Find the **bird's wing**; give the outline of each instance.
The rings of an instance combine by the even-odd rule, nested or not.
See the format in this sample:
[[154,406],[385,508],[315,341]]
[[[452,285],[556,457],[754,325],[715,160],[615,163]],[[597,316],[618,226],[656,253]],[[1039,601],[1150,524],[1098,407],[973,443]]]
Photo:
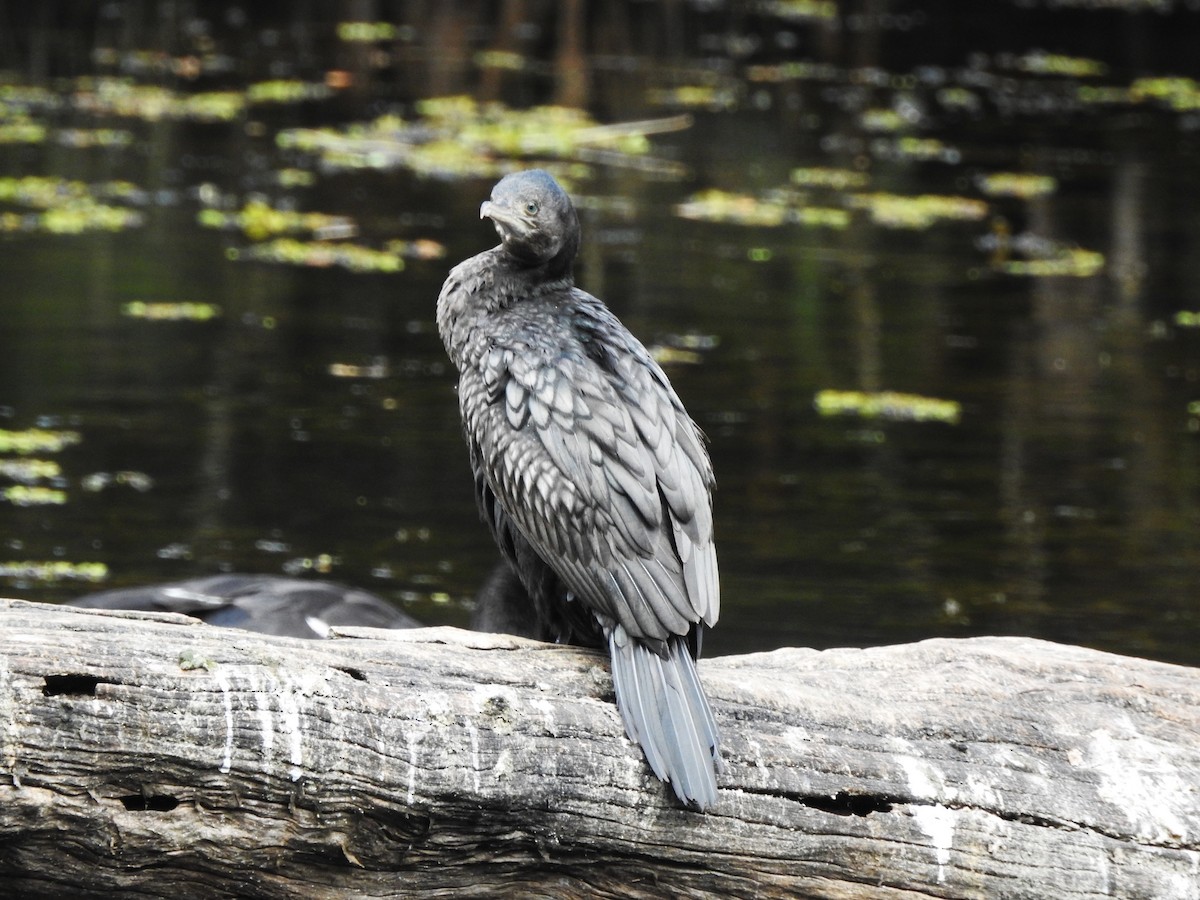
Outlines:
[[[696,622],[715,623],[719,613],[719,592],[712,528],[711,498],[712,472],[699,430],[685,412],[666,377],[641,344],[594,298],[576,291],[579,311],[567,326],[556,317],[530,317],[523,327],[493,334],[479,364],[461,372],[460,397],[466,430],[493,491],[525,536],[579,598],[633,636],[655,642],[688,632]],[[561,332],[548,341],[547,327]]]

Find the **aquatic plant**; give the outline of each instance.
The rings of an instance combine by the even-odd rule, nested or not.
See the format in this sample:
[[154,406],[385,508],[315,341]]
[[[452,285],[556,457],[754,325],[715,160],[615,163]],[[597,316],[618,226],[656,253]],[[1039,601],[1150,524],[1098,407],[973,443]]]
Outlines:
[[364,246],[343,242],[315,241],[308,242],[287,238],[279,238],[266,243],[254,245],[243,250],[231,249],[228,253],[230,260],[244,259],[263,262],[320,268],[341,267],[355,273],[394,273],[404,270],[404,261],[399,254],[386,250],[377,250]]
[[838,15],[838,3],[833,0],[761,0],[757,5],[763,13],[791,21],[821,20],[826,21],[836,20]]
[[866,172],[840,168],[814,167],[792,169],[789,177],[791,183],[798,186],[827,188],[839,191],[864,187],[869,183],[870,177]]
[[0,144],[34,144],[41,143],[46,139],[47,131],[45,125],[22,118],[12,121],[0,122]]
[[888,160],[932,161],[956,164],[961,161],[962,155],[958,148],[948,145],[936,138],[922,138],[911,136],[902,136],[892,139],[877,139],[871,142],[871,150],[874,156]]
[[1057,181],[1053,176],[1022,173],[999,172],[979,176],[977,182],[981,192],[989,196],[1011,196],[1025,199],[1054,193],[1057,188]]
[[44,583],[63,581],[83,581],[95,583],[104,581],[108,576],[108,568],[104,563],[94,562],[83,562],[77,563],[61,560],[52,561],[12,561],[0,562],[0,577],[12,581],[24,581]]
[[30,214],[0,214],[0,232],[41,231],[57,234],[74,234],[94,230],[119,230],[141,224],[143,216],[138,211],[97,202],[97,197],[126,197],[130,186],[123,182],[109,182],[91,186],[81,182],[55,178],[30,176],[22,178],[0,177],[0,201],[40,209],[45,212]]
[[55,135],[56,142],[63,146],[78,148],[91,148],[95,147],[110,148],[119,148],[129,146],[133,140],[133,134],[126,130],[106,128],[93,129],[81,128],[60,129]]
[[0,492],[0,498],[14,505],[23,507],[51,505],[64,505],[68,499],[65,491],[44,486],[19,484],[8,487]]
[[22,484],[32,485],[39,481],[47,481],[61,477],[62,473],[60,465],[53,460],[35,459],[0,459],[0,477],[4,477]]
[[805,205],[801,198],[778,191],[760,198],[748,195],[709,189],[692,195],[675,207],[675,213],[682,218],[701,221],[720,222],[740,225],[772,227],[789,224],[842,229],[849,225],[850,217],[846,210]]
[[351,217],[323,213],[276,209],[263,200],[249,200],[239,211],[227,212],[212,208],[203,209],[197,213],[197,222],[204,227],[223,229],[240,229],[250,240],[261,240],[274,235],[302,232],[308,232],[321,237],[349,237],[357,233],[357,226]]
[[0,430],[0,453],[13,453],[24,456],[39,453],[57,453],[70,446],[80,443],[82,438],[79,432],[67,430],[53,430],[34,428],[20,431]]
[[814,399],[814,406],[822,416],[854,415],[865,419],[881,419],[901,421],[938,421],[953,424],[959,422],[962,407],[958,402],[926,397],[919,395],[887,391],[883,392],[873,392],[821,390]]
[[1096,77],[1106,73],[1107,67],[1104,63],[1093,59],[1055,54],[1037,50],[1018,57],[1014,62],[1014,68],[1025,73],[1044,75],[1059,75],[1071,77]]
[[333,95],[333,89],[325,82],[305,82],[297,80],[272,80],[268,81],[253,83],[248,86],[245,93],[246,102],[250,104],[288,104],[325,99]]
[[738,96],[736,87],[729,84],[713,85],[683,85],[667,88],[652,88],[647,91],[647,101],[655,105],[714,111],[733,110],[737,105]]
[[183,94],[161,86],[137,84],[130,79],[101,77],[79,79],[71,102],[79,110],[93,114],[135,118],[151,121],[166,119],[181,119],[201,121],[230,121],[241,115],[246,105],[246,93],[237,91],[220,91]]
[[1056,246],[1044,257],[1025,260],[1004,260],[999,267],[1006,274],[1035,277],[1090,277],[1101,271],[1106,260],[1102,253],[1085,249]]
[[389,22],[346,21],[338,23],[336,29],[337,38],[344,42],[351,42],[368,43],[396,39],[398,32],[396,26]]
[[600,151],[620,157],[646,154],[649,133],[687,127],[691,120],[684,116],[642,122],[599,125],[583,110],[548,105],[519,111],[497,103],[480,103],[467,96],[432,98],[417,103],[418,120],[409,122],[396,115],[384,115],[370,122],[353,124],[342,129],[320,128],[285,129],[277,135],[277,144],[283,149],[315,154],[324,166],[332,169],[379,168],[407,168],[421,175],[446,177],[497,176],[511,167],[504,159],[576,159],[587,151]]
[[874,222],[884,227],[923,230],[940,221],[976,221],[986,217],[988,204],[981,200],[951,195],[921,195],[913,196],[876,192],[849,194],[848,201],[853,208],[865,209]]
[[378,360],[372,363],[363,365],[347,363],[330,363],[327,370],[329,375],[336,378],[353,378],[380,379],[388,377],[390,370],[385,360]]
[[860,122],[863,128],[868,131],[887,132],[893,132],[901,130],[912,125],[912,122],[898,111],[890,108],[874,108],[863,110],[860,115]]
[[208,321],[221,315],[221,308],[213,304],[196,302],[132,301],[122,305],[121,313],[127,317],[154,321]]
[[1200,311],[1179,311],[1175,314],[1174,323],[1180,327],[1189,328],[1200,328]]
[[1194,79],[1183,77],[1147,77],[1136,79],[1130,86],[1130,96],[1135,102],[1147,99],[1156,100],[1165,104],[1175,111],[1188,111],[1200,109],[1200,85]]

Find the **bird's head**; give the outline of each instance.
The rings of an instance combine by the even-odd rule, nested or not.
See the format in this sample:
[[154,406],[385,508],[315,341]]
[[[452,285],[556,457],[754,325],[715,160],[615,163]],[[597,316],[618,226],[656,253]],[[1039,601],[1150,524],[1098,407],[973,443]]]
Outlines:
[[489,199],[482,204],[479,216],[491,219],[507,253],[521,264],[531,266],[550,264],[551,269],[568,271],[578,249],[580,228],[576,211],[568,195],[549,173],[538,168],[509,174],[496,184]]

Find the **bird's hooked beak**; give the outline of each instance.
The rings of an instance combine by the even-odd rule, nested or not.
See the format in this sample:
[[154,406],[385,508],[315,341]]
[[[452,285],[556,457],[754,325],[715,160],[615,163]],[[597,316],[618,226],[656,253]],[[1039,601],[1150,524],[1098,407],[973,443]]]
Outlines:
[[504,205],[488,200],[483,202],[480,208],[480,218],[492,219],[498,234],[502,240],[515,237],[528,231],[528,226],[519,216],[512,214]]

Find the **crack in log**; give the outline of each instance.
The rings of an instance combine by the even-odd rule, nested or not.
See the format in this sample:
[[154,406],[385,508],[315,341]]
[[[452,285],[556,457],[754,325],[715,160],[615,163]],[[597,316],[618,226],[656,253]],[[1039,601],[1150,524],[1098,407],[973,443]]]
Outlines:
[[[1119,841],[1129,841],[1129,836],[1115,829],[1108,829],[1098,825],[1052,818],[1025,812],[1009,811],[962,803],[933,801],[890,795],[858,793],[839,791],[832,795],[817,795],[775,790],[741,787],[743,793],[776,797],[795,802],[805,807],[836,815],[865,817],[874,813],[891,813],[895,806],[916,807],[928,807],[939,806],[947,809],[980,812],[1011,823],[1070,832],[1090,832]],[[1161,841],[1139,838],[1135,842],[1141,846],[1159,849],[1197,851],[1200,845],[1183,842]]]
[[771,796],[793,801],[803,806],[836,815],[864,817],[877,812],[891,812],[895,804],[907,802],[902,798],[884,795],[838,791],[832,795],[820,794],[805,794],[794,792],[755,788],[743,786],[741,790],[745,793],[766,796]]
[[128,811],[167,812],[174,810],[180,803],[178,798],[167,795],[149,795],[135,794],[116,798]]
[[96,696],[96,689],[101,684],[117,684],[117,682],[92,675],[74,673],[66,674],[44,675],[43,696]]

